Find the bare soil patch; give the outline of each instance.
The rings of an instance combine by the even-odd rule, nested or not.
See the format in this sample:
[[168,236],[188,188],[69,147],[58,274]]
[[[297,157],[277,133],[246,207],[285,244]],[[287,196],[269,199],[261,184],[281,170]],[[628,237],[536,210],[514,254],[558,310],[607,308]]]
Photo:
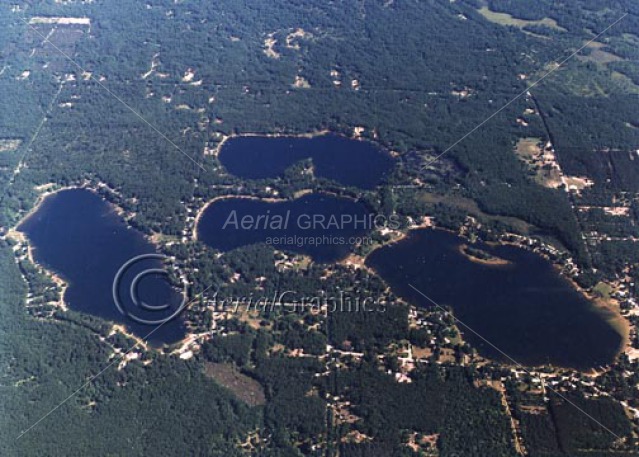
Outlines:
[[231,391],[236,397],[250,406],[257,406],[266,404],[266,399],[264,391],[261,385],[255,380],[241,373],[234,364],[226,363],[219,363],[205,362],[205,375]]

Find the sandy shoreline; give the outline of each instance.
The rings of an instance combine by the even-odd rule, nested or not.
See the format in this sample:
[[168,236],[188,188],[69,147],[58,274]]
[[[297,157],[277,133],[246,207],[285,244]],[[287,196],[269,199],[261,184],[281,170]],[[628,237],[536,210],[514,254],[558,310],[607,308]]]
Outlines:
[[135,341],[136,345],[131,348],[129,348],[127,352],[131,351],[135,347],[140,347],[144,348],[144,350],[148,351],[149,347],[148,343],[128,330],[125,325],[121,324],[113,324],[110,332],[107,336],[112,336],[117,333],[119,333]]
[[591,293],[585,290],[571,278],[567,277],[560,273],[572,286],[576,290],[586,298],[594,309],[601,313],[602,318],[621,336],[622,340],[616,354],[615,358],[624,353],[630,348],[630,336],[632,327],[630,322],[621,313],[619,302],[615,299],[610,298],[607,300],[595,296]]
[[50,189],[50,185],[39,186],[35,188],[48,189],[39,193],[33,206],[15,225],[11,230],[13,230],[21,233],[19,227],[38,211],[47,198],[61,192],[68,190],[74,190],[79,189],[86,190],[91,192],[102,200],[118,215],[127,219],[132,216],[127,213],[124,209],[112,202],[106,199],[94,188],[87,184],[82,184],[80,185],[75,185],[65,186],[51,190]]
[[[511,246],[527,250],[543,257],[552,264],[560,277],[564,279],[580,294],[585,298],[594,309],[601,313],[601,317],[620,335],[622,340],[616,352],[615,359],[632,349],[630,338],[632,325],[621,313],[618,301],[614,299],[605,300],[594,295],[581,287],[575,280],[562,272],[562,266],[552,261],[546,256],[513,242],[503,242],[490,242],[491,245],[500,246]],[[357,268],[365,268],[369,271],[377,272],[366,265],[366,260],[371,253],[378,249],[400,242],[408,237],[412,231],[427,228],[435,230],[443,230],[460,236],[458,232],[434,226],[430,218],[424,218],[428,220],[417,226],[412,227],[404,232],[398,237],[376,246],[363,257],[354,255],[350,255],[339,263],[345,265],[351,265]],[[594,374],[596,369],[586,370],[576,370],[586,374]],[[461,252],[470,261],[476,261],[466,254]],[[516,366],[511,364],[500,362],[504,366]],[[478,263],[484,264],[484,260],[476,259]],[[574,369],[571,367],[560,367],[555,368]],[[488,266],[496,266],[492,262]]]
[[409,237],[411,231],[430,228],[437,229],[433,223],[432,218],[425,216],[420,224],[412,226],[402,231],[392,239],[382,243],[377,244],[363,257],[364,261],[375,251],[384,247],[391,246],[404,240]]
[[64,297],[69,285],[67,281],[59,275],[38,262],[35,258],[34,252],[35,248],[25,233],[20,230],[20,226],[37,213],[48,197],[60,192],[81,187],[75,186],[65,186],[50,191],[53,184],[47,184],[36,187],[36,190],[45,190],[39,193],[32,208],[28,211],[18,221],[7,233],[7,237],[11,238],[25,245],[27,249],[27,257],[30,263],[37,268],[55,284],[60,288],[60,292],[58,302],[58,307],[64,312],[68,311],[69,306]]
[[[38,211],[44,202],[47,198],[58,193],[66,190],[79,189],[84,187],[78,186],[63,186],[65,187],[58,188],[54,190],[46,190],[39,193],[33,206],[30,210],[25,213],[19,220],[11,230],[22,233],[19,229],[19,227]],[[41,188],[46,188],[42,186],[38,186]]]
[[[104,198],[97,190],[86,184],[71,186],[65,186],[58,188],[52,189],[55,184],[51,183],[36,187],[35,190],[42,190],[38,195],[32,208],[24,214],[12,228],[8,230],[6,236],[25,245],[27,249],[27,257],[29,261],[54,283],[60,288],[60,293],[58,303],[58,307],[63,311],[69,311],[69,305],[64,298],[69,285],[68,281],[60,275],[37,261],[34,254],[35,248],[25,233],[20,230],[20,226],[36,214],[48,198],[63,191],[79,189],[90,191],[108,205],[109,209],[118,215],[124,217],[127,213],[120,207]],[[147,240],[151,240],[149,236],[143,234]]]
[[69,307],[64,298],[66,292],[69,286],[69,283],[56,273],[36,261],[34,253],[34,248],[28,239],[25,234],[24,238],[27,249],[27,257],[30,262],[38,268],[60,288],[60,292],[58,302],[58,307],[63,311],[68,311]]

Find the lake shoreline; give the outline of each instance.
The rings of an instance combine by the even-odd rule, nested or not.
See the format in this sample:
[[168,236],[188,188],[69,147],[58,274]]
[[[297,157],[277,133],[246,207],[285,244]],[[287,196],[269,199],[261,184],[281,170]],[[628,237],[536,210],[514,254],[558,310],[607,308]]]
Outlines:
[[214,204],[220,201],[234,199],[242,199],[256,201],[260,201],[268,203],[279,203],[288,201],[290,199],[275,197],[260,197],[249,195],[238,195],[228,194],[215,197],[209,200],[199,209],[198,209],[193,223],[192,240],[195,241],[200,241],[198,238],[198,226],[204,213]]
[[[486,242],[487,244],[497,246],[513,246],[535,254],[551,262],[557,273],[588,301],[592,307],[601,312],[602,318],[608,322],[621,337],[621,342],[615,358],[629,350],[630,335],[633,327],[626,317],[620,312],[618,299],[603,299],[592,294],[592,291],[584,289],[569,275],[565,273],[565,264],[552,259],[548,254],[536,248],[531,244],[534,240],[524,237],[520,241],[504,240]],[[72,186],[67,186],[51,189],[51,184],[39,186],[43,191],[39,193],[32,208],[26,212],[12,228],[8,230],[6,237],[26,244],[28,260],[43,271],[61,289],[59,302],[60,310],[65,311],[69,309],[64,297],[69,284],[65,279],[36,261],[33,247],[29,239],[19,230],[20,226],[34,215],[42,206],[48,197],[67,190],[81,189],[89,191],[104,201],[115,214],[122,216],[127,227],[133,228],[127,219],[133,216],[103,196],[95,186],[85,183]],[[364,255],[351,254],[335,263],[363,268],[376,273],[367,263],[368,257],[378,249],[398,243],[409,237],[411,233],[420,230],[441,230],[468,239],[465,235],[452,230],[436,226],[430,217],[424,216],[421,223],[400,231],[391,239],[375,246]],[[291,198],[267,197],[228,194],[215,197],[205,203],[197,212],[193,225],[192,239],[198,241],[198,232],[197,228],[204,213],[212,204],[227,199],[244,199],[274,203],[289,201],[314,193],[312,189],[304,189]],[[150,235],[140,232],[156,249],[160,245]],[[492,262],[478,259],[478,263],[496,265]],[[584,373],[597,372],[593,370],[578,370]],[[466,254],[465,257],[470,261],[476,261]],[[339,196],[357,201],[356,198]],[[338,196],[333,193],[323,193],[327,195]],[[188,336],[188,331],[186,336],[180,341],[184,341]],[[570,369],[573,367],[560,367]]]
[[[28,261],[55,284],[60,289],[58,301],[58,307],[63,312],[69,311],[69,304],[65,301],[65,296],[70,284],[62,276],[36,260],[35,249],[31,241],[25,233],[20,230],[21,226],[40,210],[46,199],[63,191],[84,188],[81,186],[65,186],[49,190],[56,185],[54,183],[51,183],[36,187],[36,190],[42,190],[38,194],[33,206],[21,217],[7,233],[6,236],[19,243],[23,244],[26,248]],[[28,279],[24,279],[28,284]]]
[[[304,172],[310,174],[314,177],[336,182],[343,188],[355,187],[364,190],[372,190],[381,185],[397,165],[398,152],[375,140],[361,136],[362,131],[354,129],[349,133],[324,129],[303,133],[235,133],[222,136],[217,145],[206,148],[205,155],[215,157],[224,171],[238,178],[250,180],[281,178],[288,169],[301,163],[312,163],[311,168],[305,168]],[[363,172],[362,167],[367,171]]]
[[[144,341],[142,336],[138,335],[126,322],[121,322],[116,319],[87,311],[73,308],[66,298],[67,291],[72,285],[72,281],[64,277],[62,273],[56,271],[37,259],[36,247],[33,242],[22,229],[25,223],[41,210],[49,197],[68,191],[84,191],[88,192],[97,198],[105,205],[106,213],[110,216],[119,218],[125,230],[134,230],[143,240],[155,250],[158,251],[159,244],[153,241],[152,236],[142,232],[130,224],[129,218],[133,216],[107,198],[100,192],[100,188],[107,185],[103,184],[97,186],[86,183],[77,185],[65,186],[53,189],[51,185],[37,186],[46,190],[39,193],[32,208],[23,215],[8,232],[6,236],[21,244],[26,251],[26,256],[17,261],[27,261],[59,288],[57,306],[62,313],[72,310],[92,316],[112,325],[114,330],[121,334],[133,339],[146,350],[150,347],[160,350],[165,343],[149,343]],[[99,334],[103,337],[107,337],[107,334]],[[186,334],[178,343],[188,336]],[[26,282],[29,283],[28,279],[25,277]]]
[[297,134],[293,133],[261,133],[257,132],[237,133],[225,135],[212,151],[211,156],[218,158],[222,148],[227,141],[238,138],[247,137],[283,138],[299,138],[310,139],[325,135],[333,134],[342,135],[327,129],[326,129]]
[[194,218],[192,227],[193,227],[191,238],[192,241],[199,241],[197,228],[204,213],[214,204],[221,201],[235,199],[242,199],[262,202],[267,203],[276,203],[293,202],[306,196],[313,195],[323,195],[336,198],[340,198],[356,202],[360,200],[351,196],[339,195],[333,192],[323,191],[316,192],[312,189],[301,189],[294,194],[292,198],[276,197],[262,197],[251,195],[245,195],[227,194],[214,197],[203,204],[200,208],[196,209],[196,214]]
[[[548,255],[533,249],[530,245],[522,244],[507,240],[499,240],[500,241],[483,242],[492,246],[511,246],[529,252],[542,258],[549,262],[560,278],[568,283],[570,287],[587,300],[591,309],[600,314],[601,318],[611,326],[621,339],[619,346],[615,352],[614,360],[610,364],[614,364],[620,355],[625,353],[632,349],[630,345],[630,337],[633,326],[620,310],[618,301],[612,298],[607,300],[596,296],[590,291],[583,288],[571,277],[564,273],[564,265],[552,259]],[[451,229],[440,227],[430,221],[427,223],[414,226],[402,231],[401,235],[376,246],[363,257],[354,255],[349,256],[341,263],[345,265],[351,265],[357,268],[363,268],[381,277],[380,273],[368,263],[368,259],[371,254],[381,248],[391,246],[405,240],[410,237],[412,233],[423,230],[443,231],[470,241],[467,236]],[[548,367],[565,370],[575,370],[585,374],[594,374],[600,372],[600,367],[588,369],[579,369],[574,367],[554,365],[538,365],[532,368]],[[496,265],[491,262],[478,261],[463,253],[460,246],[458,250],[468,261],[489,266],[502,266],[512,263],[506,260],[507,264],[500,263]],[[518,365],[503,361],[498,361],[503,366],[518,367]],[[492,359],[480,355],[481,359],[492,360]],[[385,284],[390,287],[389,283],[382,278]],[[460,330],[463,340],[464,332]],[[406,303],[410,306],[417,306],[410,303]]]
[[400,153],[379,142],[374,137],[373,139],[362,136],[363,131],[361,127],[356,126],[350,135],[342,132],[335,131],[328,129],[315,130],[304,133],[285,133],[281,132],[277,133],[269,132],[263,133],[257,132],[235,133],[227,135],[223,135],[219,143],[210,151],[208,155],[218,158],[221,150],[225,143],[230,140],[245,137],[285,138],[290,138],[311,139],[328,135],[334,135],[348,139],[358,141],[367,142],[379,148],[393,158],[397,158]]

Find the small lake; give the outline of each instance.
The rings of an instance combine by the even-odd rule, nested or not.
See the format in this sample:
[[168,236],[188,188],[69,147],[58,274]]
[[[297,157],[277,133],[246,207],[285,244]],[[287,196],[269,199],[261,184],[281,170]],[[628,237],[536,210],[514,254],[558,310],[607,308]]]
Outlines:
[[333,134],[329,134],[309,138],[301,137],[238,136],[228,139],[221,147],[218,157],[221,163],[230,173],[244,179],[257,179],[276,178],[282,176],[287,168],[304,159],[312,159],[315,176],[333,180],[342,185],[370,189],[381,184],[394,165],[394,160],[391,155],[371,142],[356,140]]
[[[309,255],[316,262],[334,262],[346,256],[358,238],[365,235],[371,225],[367,218],[370,214],[365,205],[349,199],[320,194],[310,194],[294,200],[273,202],[255,199],[234,197],[224,198],[213,202],[203,211],[196,228],[198,239],[213,248],[223,251],[227,251],[243,246],[265,242],[280,250]],[[344,222],[343,217],[353,217],[353,222]],[[355,220],[367,222],[356,224]]]
[[[441,306],[450,306],[457,318],[518,362],[532,366],[548,363],[558,366],[585,369],[601,366],[612,362],[624,339],[609,322],[611,312],[596,308],[565,279],[560,276],[550,262],[531,252],[512,246],[489,246],[482,244],[473,245],[492,255],[508,261],[508,265],[491,265],[471,260],[458,250],[466,241],[455,235],[441,230],[421,229],[413,231],[403,241],[375,250],[367,259],[366,263],[380,274],[396,294],[413,304],[429,307],[435,306],[408,285],[411,284]],[[501,353],[460,324],[464,338],[484,356],[493,359],[509,362]]]
[[[117,308],[114,302],[112,288],[116,273],[128,260],[138,255],[155,253],[154,246],[146,240],[141,233],[129,227],[108,203],[91,191],[83,189],[71,189],[61,191],[48,196],[34,213],[19,225],[18,230],[25,233],[33,248],[34,260],[61,277],[69,284],[63,298],[71,309],[101,317],[124,325],[139,337],[145,337],[149,332],[155,331],[148,339],[152,344],[173,343],[183,338],[186,332],[180,318],[165,323],[154,331],[157,327],[139,324],[124,316]],[[163,275],[146,275],[139,280],[137,289],[142,300],[149,304],[169,303],[178,304],[181,297],[168,283]],[[127,291],[136,274],[150,267],[160,268],[162,265],[158,259],[141,261],[124,274],[122,289]],[[133,306],[124,292],[124,306]],[[154,312],[141,317],[158,318]]]

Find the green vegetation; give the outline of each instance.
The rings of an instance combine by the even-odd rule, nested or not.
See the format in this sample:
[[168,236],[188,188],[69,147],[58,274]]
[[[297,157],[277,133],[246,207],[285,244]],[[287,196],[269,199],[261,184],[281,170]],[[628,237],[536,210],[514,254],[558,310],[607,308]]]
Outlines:
[[[25,288],[9,249],[3,245],[0,251],[0,268],[4,284],[0,289],[1,363],[4,368],[0,392],[3,414],[0,423],[0,453],[7,456],[48,455],[68,455],[69,449],[78,454],[99,455],[110,453],[137,455],[152,453],[180,456],[191,452],[218,455],[236,455],[234,443],[242,439],[249,430],[260,425],[260,410],[251,410],[235,399],[225,390],[206,378],[195,365],[172,358],[151,356],[151,364],[145,366],[140,362],[131,362],[122,372],[117,369],[117,362],[77,395],[63,404],[64,399],[90,378],[109,365],[112,348],[100,341],[95,333],[68,319],[43,322],[27,316],[24,307]],[[54,416],[46,418],[40,425],[17,439],[19,435],[59,404]],[[152,424],[152,437],[141,437],[138,430]],[[127,349],[134,344],[126,339],[121,347]],[[176,431],[175,423],[183,424]]]
[[[401,430],[408,430],[428,434],[439,434],[438,447],[442,456],[462,455],[467,456],[514,456],[515,452],[510,441],[510,430],[497,393],[486,388],[478,389],[473,386],[471,374],[460,368],[441,369],[432,367],[412,373],[413,382],[409,384],[400,384],[374,366],[365,364],[354,370],[338,374],[332,382],[336,393],[344,394],[354,404],[353,413],[362,418],[352,426],[362,433],[389,447],[394,452],[385,455],[401,455]],[[348,426],[339,431],[345,436],[349,431]]]
[[560,27],[554,19],[545,17],[541,19],[533,20],[529,20],[516,18],[507,13],[503,13],[491,11],[488,7],[484,6],[477,11],[483,16],[490,21],[502,25],[523,28],[536,25],[539,26],[543,26],[562,31],[566,30]]
[[[566,250],[584,271],[579,280],[587,286],[628,273],[637,279],[637,235],[639,178],[637,100],[639,11],[635,1],[461,0],[455,2],[301,1],[240,2],[236,1],[68,2],[42,0],[23,3],[16,13],[8,3],[0,6],[0,138],[20,140],[19,148],[0,153],[0,235],[34,206],[41,185],[107,184],[99,192],[133,216],[130,223],[147,234],[159,233],[180,241],[189,207],[223,194],[270,196],[267,187],[286,198],[305,188],[361,197],[373,210],[417,218],[431,214],[441,226],[458,229],[470,214],[482,223],[482,237],[510,230],[546,239]],[[496,390],[474,386],[474,367],[417,367],[409,384],[400,384],[383,371],[397,361],[379,362],[375,355],[401,340],[423,345],[432,335],[407,327],[408,307],[399,304],[376,276],[362,270],[312,265],[286,270],[274,266],[280,255],[267,246],[249,246],[221,257],[196,242],[182,242],[164,249],[188,268],[194,294],[211,286],[223,296],[295,290],[299,297],[337,290],[379,297],[388,305],[385,313],[329,313],[327,320],[309,312],[292,315],[261,313],[256,328],[234,318],[191,361],[153,352],[119,370],[116,363],[18,441],[16,437],[109,364],[115,347],[123,351],[135,344],[120,334],[102,340],[110,325],[95,318],[47,308],[53,315],[31,315],[25,308],[26,286],[7,242],[0,247],[0,455],[240,455],[239,444],[249,442],[257,456],[323,455],[339,448],[342,456],[415,455],[404,443],[407,433],[438,434],[439,456],[514,456],[509,420]],[[362,136],[398,153],[398,165],[386,186],[366,193],[301,173],[304,163],[293,165],[282,178],[245,182],[225,173],[212,152],[227,135],[251,132],[305,133],[327,129],[351,136],[354,126],[364,126]],[[532,456],[606,455],[614,443],[554,397],[546,415],[521,414],[523,433]],[[512,151],[520,138],[551,140],[564,175],[592,178],[594,185],[577,193],[543,187]],[[205,361],[227,364],[263,386],[266,404],[251,407],[204,374]],[[627,435],[629,428],[615,400],[574,400],[619,434]],[[623,11],[631,14],[527,95],[508,104],[546,71],[621,17]],[[348,399],[360,421],[334,427],[326,399],[334,394]],[[365,353],[363,363],[348,369],[325,365],[326,345]],[[20,266],[38,305],[55,297],[49,281],[24,262]],[[22,20],[36,16],[89,16],[92,27],[39,24],[30,29]],[[212,313],[202,301],[189,308],[187,316],[195,332],[211,328]],[[625,377],[613,373],[604,382],[620,401],[637,395]],[[630,209],[628,217],[613,216],[600,209],[577,211],[578,206],[608,206],[621,202]],[[340,441],[354,430],[372,438],[361,443]],[[45,35],[92,77],[43,41]],[[434,329],[437,338],[451,330],[447,322]],[[592,236],[584,241],[582,233],[607,234],[608,239]],[[469,138],[447,149],[480,124]],[[275,54],[264,52],[269,37]],[[309,84],[295,88],[297,75]],[[290,38],[299,27],[306,35]],[[418,188],[391,187],[418,183]],[[301,348],[306,357],[292,357]]]
[[[525,412],[519,411],[517,415],[522,425],[524,439],[528,444],[531,457],[544,456],[557,457],[565,455],[584,456],[588,455],[607,456],[615,455],[636,457],[637,453],[627,449],[615,436],[626,437],[630,434],[630,428],[624,412],[620,405],[608,398],[588,399],[579,394],[575,394],[561,397],[553,394],[548,408],[537,409],[533,412]],[[579,408],[587,414],[574,414],[575,407]],[[591,417],[608,429],[606,430],[595,422]],[[606,452],[612,448],[617,448],[617,452]]]

